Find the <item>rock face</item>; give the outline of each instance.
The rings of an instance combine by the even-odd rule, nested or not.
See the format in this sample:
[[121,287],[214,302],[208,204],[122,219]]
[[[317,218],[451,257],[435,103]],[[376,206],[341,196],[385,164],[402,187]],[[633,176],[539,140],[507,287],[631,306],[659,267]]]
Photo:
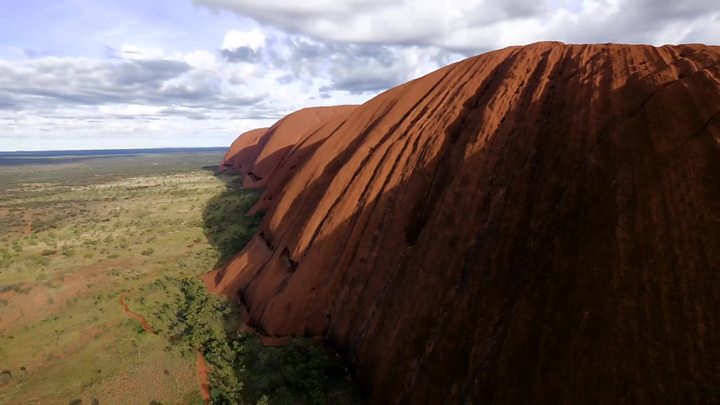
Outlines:
[[252,130],[239,136],[227,152],[221,167],[228,171],[237,171],[243,173],[243,187],[264,187],[268,177],[272,174],[289,151],[298,143],[302,143],[306,136],[312,135],[310,131],[315,127],[338,115],[347,114],[357,106],[332,106],[330,107],[317,107],[303,109],[290,114],[279,121],[271,127]]
[[229,172],[240,172],[243,165],[250,167],[257,157],[261,149],[262,145],[266,142],[265,138],[268,128],[258,128],[241,134],[232,144],[225,155],[221,166],[221,170]]
[[270,336],[319,336],[352,359],[371,403],[709,403],[720,396],[720,48],[696,45],[666,47],[540,43],[496,51],[462,61],[390,90],[344,115],[328,119],[280,158],[259,208],[268,210],[260,232],[227,267],[207,278],[212,290],[239,296],[250,310],[250,322]]

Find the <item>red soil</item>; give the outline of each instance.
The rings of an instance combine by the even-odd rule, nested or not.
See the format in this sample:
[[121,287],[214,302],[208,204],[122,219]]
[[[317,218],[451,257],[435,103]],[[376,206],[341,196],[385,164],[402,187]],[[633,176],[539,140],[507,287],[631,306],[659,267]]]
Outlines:
[[[197,373],[201,394],[206,405],[210,403],[210,387],[208,378],[209,372],[209,368],[201,352],[197,350],[196,355],[196,361]],[[129,308],[125,300],[125,294],[120,296],[119,301],[122,306],[124,311],[130,316],[140,322],[143,328],[147,333],[158,334],[152,327],[144,316],[129,309]]]
[[197,363],[198,379],[200,386],[201,394],[205,404],[210,404],[210,388],[208,376],[209,374],[209,368],[201,352],[197,350],[196,363]]
[[25,236],[28,236],[32,234],[32,230],[33,218],[32,213],[30,210],[26,210],[23,216],[25,224],[23,228],[22,234]]
[[12,291],[0,293],[0,299],[8,300],[8,304],[0,314],[0,333],[8,330],[26,325],[39,318],[62,312],[70,299],[77,296],[85,296],[93,293],[94,289],[88,286],[88,283],[97,284],[103,284],[110,281],[106,271],[113,266],[125,266],[128,262],[124,260],[113,260],[82,267],[66,274],[59,274],[47,283],[60,286],[60,288],[51,288],[47,285],[41,284],[22,284],[22,288],[31,288],[29,292],[17,294]]
[[125,293],[119,297],[119,302],[123,307],[124,312],[139,322],[145,331],[145,332],[153,334],[157,334],[144,316],[129,309],[129,308],[125,300]]
[[[271,336],[316,335],[350,356],[372,403],[707,403],[716,401],[720,378],[720,295],[720,83],[720,48],[700,45],[673,46],[571,45],[540,43],[524,47],[513,47],[470,58],[383,93],[337,120],[330,117],[283,154],[267,185],[266,197],[257,209],[268,210],[259,233],[225,268],[205,278],[213,291],[240,296],[249,308],[250,323]],[[243,162],[242,167],[265,167],[257,162]]]

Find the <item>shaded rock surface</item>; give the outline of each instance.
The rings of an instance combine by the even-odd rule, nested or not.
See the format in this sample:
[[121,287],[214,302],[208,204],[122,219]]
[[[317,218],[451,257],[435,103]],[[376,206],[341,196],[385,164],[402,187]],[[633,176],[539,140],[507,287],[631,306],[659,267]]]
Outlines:
[[[372,403],[706,403],[719,400],[720,369],[720,48],[700,45],[675,46],[575,45],[540,43],[524,47],[513,47],[473,57],[387,91],[359,107],[323,121],[292,144],[273,169],[263,169],[266,196],[256,209],[267,211],[261,230],[227,267],[206,277],[211,290],[239,296],[248,307],[251,323],[269,336],[316,335],[351,359]],[[256,145],[249,140],[247,148],[234,147],[238,155]]]
[[251,130],[240,135],[231,145],[224,157],[221,167],[222,170],[228,172],[240,172],[243,165],[250,167],[259,154],[263,144],[265,143],[265,138],[268,128],[259,128]]
[[333,117],[345,114],[353,110],[357,106],[331,106],[329,107],[315,107],[302,109],[288,115],[269,128],[263,128],[252,130],[240,135],[231,146],[224,159],[222,166],[225,170],[243,173],[243,186],[256,188],[265,186],[269,176],[273,174],[282,160],[295,145],[302,144],[306,137],[311,136],[314,127],[321,125]]

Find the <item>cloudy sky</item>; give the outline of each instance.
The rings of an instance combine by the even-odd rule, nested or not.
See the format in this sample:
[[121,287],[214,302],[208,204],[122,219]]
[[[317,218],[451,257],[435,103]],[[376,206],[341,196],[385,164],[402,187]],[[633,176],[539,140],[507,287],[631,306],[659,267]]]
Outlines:
[[323,0],[0,0],[0,150],[74,149],[228,145],[240,131],[268,125],[289,112],[305,106],[362,103],[383,90],[462,58],[505,46],[552,40],[576,43],[612,42],[661,44],[697,42],[720,44],[720,0]]

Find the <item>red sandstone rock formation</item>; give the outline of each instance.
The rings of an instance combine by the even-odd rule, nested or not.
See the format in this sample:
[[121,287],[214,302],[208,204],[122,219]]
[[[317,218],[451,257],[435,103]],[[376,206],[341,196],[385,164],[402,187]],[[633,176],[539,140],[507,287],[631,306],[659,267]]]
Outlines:
[[265,141],[264,138],[267,132],[268,128],[259,128],[243,133],[234,141],[225,155],[220,170],[234,172],[240,172],[243,165],[247,166],[251,166],[256,159]]
[[302,142],[306,136],[312,135],[312,129],[317,126],[338,115],[345,115],[358,106],[332,106],[330,107],[316,107],[303,109],[288,115],[269,128],[258,129],[247,132],[238,137],[232,145],[226,155],[222,165],[226,170],[238,171],[244,174],[243,187],[264,187],[268,179],[288,152],[297,144]]
[[383,93],[339,119],[330,119],[280,160],[268,190],[273,196],[258,208],[268,210],[260,232],[227,267],[207,280],[213,290],[241,297],[248,307],[252,324],[271,336],[299,335],[319,336],[351,358],[372,403],[707,403],[719,400],[720,378],[720,48],[697,45],[663,47],[611,45],[568,46],[557,43],[540,43],[524,47],[513,47],[470,58]]

